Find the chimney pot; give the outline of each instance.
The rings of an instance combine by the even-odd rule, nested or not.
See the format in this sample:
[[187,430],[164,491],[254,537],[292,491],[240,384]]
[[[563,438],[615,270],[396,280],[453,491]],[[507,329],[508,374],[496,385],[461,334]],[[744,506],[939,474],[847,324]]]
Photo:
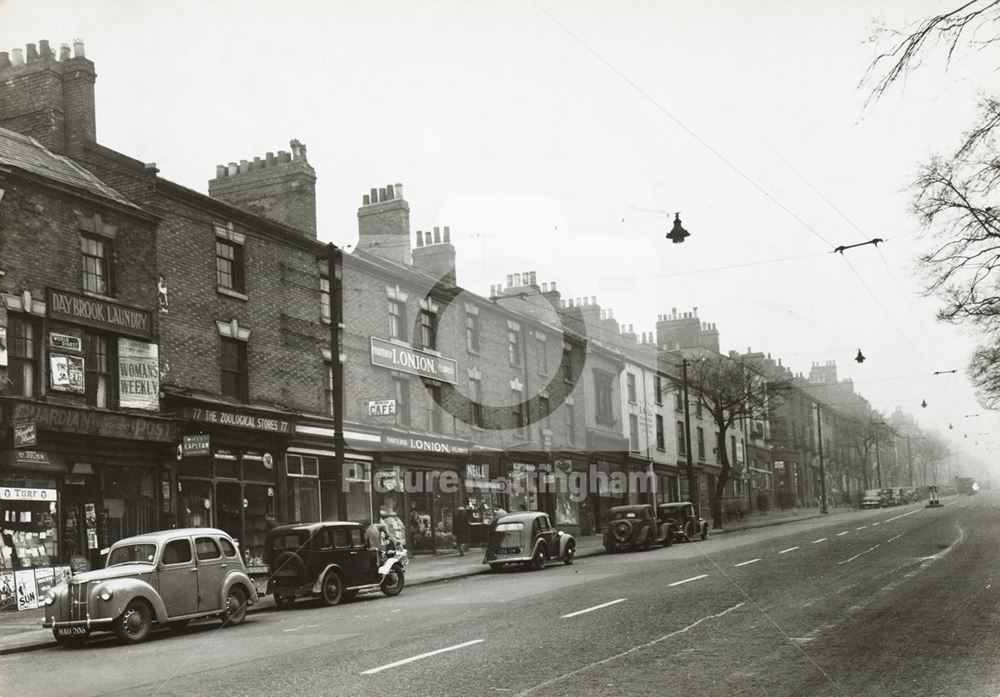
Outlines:
[[390,184],[386,186],[386,200],[394,200],[394,195],[393,186],[394,185]]
[[607,316],[609,319],[613,319],[613,309],[611,308],[610,307],[607,311]]
[[591,296],[591,300],[590,301],[592,305],[597,305],[596,296]]
[[40,57],[45,58],[49,57],[52,53],[49,42],[50,41],[42,39],[44,40],[39,40],[39,51]]
[[550,288],[551,292],[556,292],[557,288],[556,286],[556,282],[551,282],[550,284]]
[[265,157],[267,166],[272,166],[277,163],[277,159],[273,152],[267,152]]
[[572,299],[568,299],[567,302],[569,308],[573,308],[574,306],[574,300]]
[[697,316],[697,313],[698,309],[696,305],[694,308],[693,306],[693,315],[696,316]]
[[5,69],[11,65],[9,53],[5,51],[0,52],[0,69]]
[[262,160],[260,156],[255,156],[253,160],[253,167],[254,171],[262,169],[264,165]]
[[403,191],[401,182],[394,185],[394,199],[403,199]]
[[20,66],[24,64],[23,50],[19,48],[12,49],[12,55],[11,59],[12,65],[16,66]]
[[451,241],[450,238],[450,226],[444,226],[443,231],[443,242],[449,245]]
[[566,308],[567,306],[567,301],[564,299],[560,299],[560,307],[562,308]]
[[363,194],[363,204],[361,205],[366,206],[371,204],[369,203],[371,203],[369,194],[365,194],[364,196]]
[[422,232],[418,230],[416,233],[416,245],[418,248],[423,246],[423,239]]
[[234,162],[230,162],[228,165],[229,176],[235,176],[238,172],[238,165]]
[[530,281],[531,285],[537,285],[536,275],[536,271],[532,271],[531,273],[530,271]]
[[436,226],[433,229],[433,240],[434,244],[438,244],[441,242],[440,237],[440,228]]
[[509,274],[506,277],[506,283],[508,288],[512,287],[513,283],[513,275]]
[[385,188],[378,188],[378,202],[385,202],[387,199],[387,193]]
[[225,166],[220,164],[216,168],[216,178],[220,178],[226,176],[227,170]]
[[73,42],[73,54],[75,58],[85,58],[85,46],[83,41],[79,39],[75,39]]
[[239,166],[239,171],[241,174],[249,171],[248,161],[245,159],[241,159]]
[[70,56],[70,48],[68,44],[64,43],[60,47],[59,60],[64,61],[69,60]]
[[514,276],[514,286],[519,288],[522,284],[521,278],[521,274],[519,273],[515,273]]
[[548,291],[548,284],[544,281],[541,285],[541,289],[542,293],[547,293]]
[[28,43],[27,46],[26,58],[26,62],[30,64],[34,62],[38,59],[38,52],[35,43]]
[[291,157],[288,151],[279,150],[278,155],[278,163],[283,164],[291,162]]
[[372,204],[376,204],[379,200],[378,195],[378,190],[375,188],[370,188],[370,199]]

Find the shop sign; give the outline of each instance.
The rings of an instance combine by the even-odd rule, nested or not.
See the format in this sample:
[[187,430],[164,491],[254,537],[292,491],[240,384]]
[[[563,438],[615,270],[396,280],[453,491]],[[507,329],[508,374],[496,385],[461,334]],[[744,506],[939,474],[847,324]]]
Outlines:
[[85,393],[84,377],[85,379],[84,361],[83,357],[54,354],[50,354],[50,387],[54,390],[81,394]]
[[372,365],[401,371],[457,385],[457,364],[455,360],[380,339],[371,336],[371,361]]
[[217,449],[214,454],[214,458],[219,460],[236,461],[237,457],[235,453],[231,450],[225,449]]
[[86,483],[86,479],[84,475],[80,474],[66,474],[64,478],[64,482],[66,485],[79,486],[84,486]]
[[59,290],[48,288],[47,314],[49,318],[111,331],[142,339],[149,339],[153,337],[152,315],[149,311],[128,307],[115,303]]
[[23,448],[37,445],[37,425],[34,423],[24,423],[22,424],[14,424],[13,428],[14,436],[14,448]]
[[379,400],[368,400],[368,416],[390,416],[396,414],[396,399],[381,399]]
[[376,471],[374,474],[374,482],[377,490],[383,492],[393,491],[401,488],[398,473],[394,470]]
[[182,456],[186,457],[205,456],[210,455],[210,436],[206,434],[183,436],[182,449]]
[[230,426],[275,433],[290,434],[294,429],[294,422],[286,420],[262,416],[245,412],[225,410],[209,409],[197,407],[185,407],[182,412],[182,416],[187,419],[223,426]]
[[438,454],[462,456],[467,456],[470,452],[470,447],[464,444],[454,443],[424,437],[384,434],[383,439],[383,446],[387,449],[397,449],[427,452]]
[[26,450],[17,450],[15,453],[15,460],[18,464],[25,465],[47,465],[51,464],[48,455],[44,451]]
[[264,454],[259,451],[253,450],[247,450],[242,452],[242,460],[246,461],[263,462],[264,458]]
[[79,337],[57,333],[50,333],[49,337],[50,339],[49,343],[51,347],[59,349],[78,352],[82,352],[82,341]]
[[466,464],[466,479],[488,479],[489,477],[487,464]]
[[170,421],[123,414],[103,413],[69,407],[38,404],[19,404],[14,407],[13,421],[34,421],[40,430],[67,432],[115,438],[163,442],[177,442],[176,424]]
[[785,467],[785,463],[782,461],[774,461],[774,470],[779,471],[784,471]]
[[142,342],[119,337],[118,345],[119,405],[123,408],[157,411],[159,407],[159,364],[157,344]]
[[27,488],[11,487],[0,487],[0,500],[19,501],[28,501],[51,502],[56,501],[57,497],[57,489],[51,489]]

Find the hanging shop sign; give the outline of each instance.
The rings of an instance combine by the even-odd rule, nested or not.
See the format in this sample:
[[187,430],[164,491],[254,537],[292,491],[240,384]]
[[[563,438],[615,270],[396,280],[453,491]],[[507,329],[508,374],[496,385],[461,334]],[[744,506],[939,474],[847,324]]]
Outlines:
[[246,461],[263,462],[264,458],[264,454],[259,451],[255,450],[244,450],[241,455],[242,460]]
[[85,379],[84,361],[83,357],[55,354],[50,354],[50,386],[53,390],[81,394],[85,393]]
[[210,436],[206,434],[183,436],[182,445],[182,457],[206,456],[210,454]]
[[82,352],[82,341],[79,337],[57,333],[50,333],[49,338],[49,343],[50,347],[69,351]]
[[157,344],[137,341],[125,338],[118,338],[119,405],[123,408],[157,411],[159,407],[159,361]]
[[14,421],[35,421],[39,430],[77,433],[116,438],[163,442],[177,442],[176,425],[173,421],[125,414],[103,413],[73,407],[27,403],[14,406],[12,417]]
[[368,416],[391,416],[397,413],[395,399],[381,399],[377,400],[368,400]]
[[152,312],[65,291],[49,288],[46,309],[48,317],[70,323],[94,327],[142,339],[153,339]]
[[57,500],[57,489],[30,488],[12,487],[0,487],[0,500],[17,501],[27,501],[52,502]]
[[226,449],[217,449],[214,454],[214,458],[220,460],[235,461],[238,459],[236,454],[234,451]]
[[191,420],[223,426],[230,426],[275,433],[289,434],[294,431],[294,421],[258,415],[242,411],[203,408],[199,407],[185,407],[182,412],[183,417]]
[[23,448],[35,446],[37,443],[37,425],[34,423],[13,424],[14,448]]
[[457,364],[455,360],[377,338],[371,336],[371,361],[372,365],[401,371],[457,385]]

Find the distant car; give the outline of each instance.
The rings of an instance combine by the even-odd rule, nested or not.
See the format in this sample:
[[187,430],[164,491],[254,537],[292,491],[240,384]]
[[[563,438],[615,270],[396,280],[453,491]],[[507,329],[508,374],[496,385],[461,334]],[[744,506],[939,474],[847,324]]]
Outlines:
[[672,531],[674,541],[693,541],[696,536],[702,540],[706,540],[709,535],[708,523],[704,519],[697,515],[693,504],[689,502],[660,503],[657,507],[657,516],[661,525],[669,525]]
[[614,507],[610,509],[608,526],[604,534],[604,547],[607,552],[639,548],[647,551],[655,544],[670,545],[674,541],[670,524],[661,524],[652,505],[641,504]]
[[391,548],[380,559],[380,550],[367,548],[362,524],[345,521],[329,521],[306,524],[297,524],[278,526],[269,531],[266,546],[271,577],[267,586],[267,594],[273,594],[277,607],[288,608],[298,598],[306,597],[319,598],[325,605],[332,606],[351,599],[361,591],[380,590],[385,596],[397,596],[402,590],[405,582],[404,569],[409,561],[404,549]]
[[572,564],[575,556],[576,542],[574,537],[553,527],[547,513],[534,511],[511,513],[497,517],[490,527],[483,562],[496,572],[508,564],[518,564],[532,570],[540,570],[550,561],[560,561],[567,565]]
[[224,626],[241,624],[245,619],[248,605],[258,601],[258,594],[248,576],[236,544],[225,532],[207,527],[169,530],[131,537],[115,543],[110,549],[105,568],[78,574],[59,584],[46,595],[43,627],[51,628],[56,641],[64,645],[81,643],[93,631],[114,631],[126,643],[139,643],[147,638],[154,623],[179,629],[193,619],[214,616],[222,619]]
[[885,506],[896,506],[900,503],[896,497],[895,489],[890,488],[886,488],[881,490],[881,494],[885,501]]
[[870,489],[865,491],[862,497],[861,506],[864,509],[869,509],[886,507],[888,504],[887,499],[883,493],[883,490],[875,489]]

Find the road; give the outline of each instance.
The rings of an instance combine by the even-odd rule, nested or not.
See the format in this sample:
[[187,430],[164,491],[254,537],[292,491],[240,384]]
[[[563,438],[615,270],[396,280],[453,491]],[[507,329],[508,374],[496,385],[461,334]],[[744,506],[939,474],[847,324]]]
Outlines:
[[161,631],[143,645],[128,648],[108,639],[77,650],[54,648],[0,658],[2,695],[385,695],[754,695],[808,697],[844,695],[971,696],[1000,694],[1000,495],[951,498],[941,510],[909,506],[809,521],[713,537],[709,541],[644,552],[593,557],[535,572],[504,572],[408,589],[395,599],[373,596],[330,609],[304,603],[292,610],[256,613],[242,627],[220,630],[217,623],[204,623],[181,635]]

